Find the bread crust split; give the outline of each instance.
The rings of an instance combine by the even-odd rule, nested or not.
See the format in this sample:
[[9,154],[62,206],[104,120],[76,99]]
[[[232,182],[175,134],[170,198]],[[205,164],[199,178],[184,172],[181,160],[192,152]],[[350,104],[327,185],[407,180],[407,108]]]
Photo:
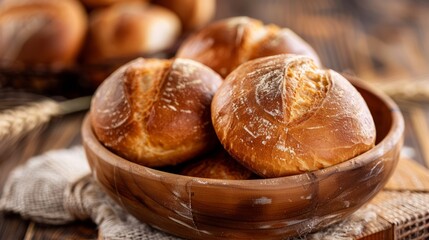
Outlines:
[[209,25],[187,38],[178,50],[176,57],[189,58],[200,62],[208,66],[217,72],[224,78],[237,67],[244,62],[257,58],[280,54],[296,54],[305,55],[311,57],[317,65],[321,65],[317,54],[312,47],[292,31],[286,28],[281,28],[275,25],[264,25],[261,21],[247,17],[234,17],[215,22]]
[[150,167],[157,167],[177,164],[197,156],[212,149],[218,142],[210,120],[210,106],[213,95],[222,81],[221,77],[209,68],[195,61],[184,59],[165,60],[157,59],[137,59],[123,66],[106,79],[97,90],[91,104],[91,121],[93,129],[97,137],[105,146],[126,159]]
[[363,98],[353,86],[341,75],[331,70],[320,70],[311,59],[305,56],[291,55],[286,54],[257,59],[243,64],[230,74],[226,79],[215,95],[212,104],[212,120],[216,133],[226,150],[239,162],[262,177],[277,177],[296,174],[325,168],[350,159],[372,148],[375,142],[375,126],[370,112]]

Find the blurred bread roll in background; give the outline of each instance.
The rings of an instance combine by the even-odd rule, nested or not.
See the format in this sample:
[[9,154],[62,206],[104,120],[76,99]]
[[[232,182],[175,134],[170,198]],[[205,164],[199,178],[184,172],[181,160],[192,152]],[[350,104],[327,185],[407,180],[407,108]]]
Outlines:
[[107,61],[124,58],[129,60],[138,56],[146,55],[167,49],[173,46],[179,35],[181,30],[180,20],[174,13],[167,9],[154,5],[148,4],[138,1],[132,1],[115,4],[106,8],[97,9],[90,14],[89,34],[86,47],[84,51],[84,59],[86,63],[103,63]]
[[154,0],[153,3],[160,5],[167,8],[176,13],[182,22],[182,26],[185,31],[189,31],[194,30],[200,28],[208,23],[213,17],[215,13],[216,7],[216,0]]
[[222,82],[221,77],[211,69],[197,62],[186,59],[163,60],[159,59],[137,59],[125,65],[116,71],[99,86],[92,101],[90,113],[92,126],[96,136],[105,146],[126,159],[150,167],[158,167],[177,164],[197,156],[212,149],[218,142],[211,123],[210,112],[210,106],[213,95]]
[[80,2],[73,0],[63,0],[59,1],[53,0],[10,0],[3,2],[0,6],[0,66],[9,68],[28,67],[40,67],[52,69],[60,69],[68,67],[74,64],[78,55],[84,40],[87,27],[87,18],[83,7]]
[[[128,1],[131,1],[129,0],[80,0],[85,6],[92,9],[93,8],[97,8],[109,6],[114,4],[117,3]],[[139,0],[142,2],[147,2],[147,0]]]
[[241,64],[252,59],[268,56],[287,53],[305,55],[313,59],[317,65],[320,65],[319,57],[312,47],[292,31],[286,28],[281,28],[274,25],[264,25],[261,21],[246,17],[234,17],[215,22],[203,28],[199,31],[188,37],[178,50],[176,56],[182,58],[189,58],[200,62],[210,67],[224,77]]
[[219,140],[227,151],[239,162],[262,177],[277,177],[302,173],[329,167],[354,157],[374,147],[376,134],[374,122],[365,101],[356,89],[341,75],[331,70],[323,70],[318,68],[312,59],[304,56],[292,55],[277,55],[253,60],[241,65],[228,76],[216,93],[212,102],[212,121]]
[[199,160],[185,167],[181,172],[182,175],[205,178],[220,179],[238,180],[242,180],[251,179],[254,175],[252,172],[240,164],[234,159],[222,148],[217,150],[213,153],[208,154],[203,157]]

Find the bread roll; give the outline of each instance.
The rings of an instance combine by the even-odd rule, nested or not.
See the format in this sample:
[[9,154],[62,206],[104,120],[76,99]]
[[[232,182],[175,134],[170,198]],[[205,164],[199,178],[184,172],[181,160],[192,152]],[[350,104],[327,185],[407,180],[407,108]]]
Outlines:
[[[81,1],[86,7],[91,8],[97,8],[104,7],[112,5],[116,3],[118,3],[126,1],[131,1],[129,0],[81,0]],[[148,0],[139,0],[142,2],[146,2]]]
[[214,153],[205,156],[200,160],[196,162],[185,167],[181,172],[182,175],[205,178],[221,179],[238,180],[244,180],[253,178],[253,173],[244,167],[240,164],[234,159],[223,149],[220,149]]
[[0,66],[10,68],[27,66],[60,69],[73,65],[80,50],[84,39],[87,27],[87,20],[85,12],[80,3],[74,0],[63,0],[59,1],[51,0],[18,0],[4,2],[0,7]]
[[319,59],[315,51],[302,39],[293,32],[287,28],[281,29],[274,25],[270,25],[264,26],[262,22],[248,17],[235,17],[216,22],[202,29],[198,32],[188,38],[180,47],[176,56],[183,58],[189,58],[200,62],[212,68],[222,76],[225,77],[239,65],[249,60],[261,57],[280,54],[289,53],[305,55],[313,58],[316,64],[320,65]]
[[101,143],[119,155],[131,161],[150,167],[157,167],[177,164],[209,150],[218,142],[210,120],[210,104],[214,93],[222,81],[219,75],[207,67],[194,61],[185,59],[166,60],[156,59],[137,59],[125,65],[116,71],[99,86],[91,103],[91,123],[95,134]]
[[211,20],[214,15],[216,8],[216,4],[215,0],[155,0],[154,3],[160,5],[169,9],[177,14],[181,21],[184,30],[188,31],[197,29],[207,24]]
[[165,8],[134,1],[135,2],[126,2],[113,5],[107,8],[97,10],[91,13],[90,18],[90,23],[89,36],[85,53],[85,61],[88,63],[102,63],[113,60],[126,58],[130,59],[138,56],[150,54],[167,49],[173,45],[180,33],[181,28],[180,21],[176,15]]
[[318,68],[310,58],[296,55],[278,55],[250,61],[240,66],[227,77],[213,98],[212,107],[212,121],[216,132],[225,149],[236,159],[249,169],[263,177],[277,177],[302,173],[328,167],[352,158],[368,150],[374,146],[376,133],[374,123],[370,112],[363,98],[353,86],[341,75],[331,70],[323,70]]

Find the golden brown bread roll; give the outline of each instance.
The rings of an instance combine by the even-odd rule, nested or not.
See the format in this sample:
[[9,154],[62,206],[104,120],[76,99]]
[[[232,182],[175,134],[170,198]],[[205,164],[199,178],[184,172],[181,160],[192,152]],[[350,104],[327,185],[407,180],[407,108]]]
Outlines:
[[[95,8],[104,7],[112,5],[116,3],[118,3],[126,1],[131,1],[129,0],[81,0],[82,3],[89,8]],[[146,2],[146,0],[139,0],[142,2]]]
[[87,27],[87,20],[85,12],[80,3],[74,0],[63,0],[59,1],[51,0],[17,0],[4,2],[0,7],[0,65],[9,68],[27,66],[60,69],[73,65],[80,50],[84,39]]
[[230,74],[215,94],[212,104],[212,120],[216,132],[225,149],[236,159],[249,169],[263,177],[276,177],[301,173],[327,167],[345,161],[366,151],[373,147],[375,142],[375,126],[370,112],[363,98],[349,82],[339,74],[331,70],[320,70],[309,57],[294,55],[277,55],[253,60],[243,64]]
[[207,67],[195,61],[184,59],[167,60],[155,59],[137,59],[125,65],[116,71],[99,86],[91,103],[91,124],[96,135],[100,142],[121,156],[131,161],[150,167],[173,165],[194,157],[210,149],[218,142],[210,121],[210,104],[214,93],[222,81],[219,75]]
[[182,23],[183,29],[186,31],[197,29],[207,24],[211,20],[214,15],[216,7],[216,3],[215,0],[155,0],[154,3],[160,5],[169,9],[177,14],[180,19]]
[[234,159],[223,149],[220,149],[213,153],[205,156],[200,160],[196,162],[185,167],[181,172],[182,175],[205,178],[222,179],[237,180],[241,180],[252,179],[253,173],[240,164]]
[[84,56],[86,63],[103,63],[107,61],[124,58],[131,58],[164,50],[172,46],[175,42],[181,31],[180,21],[176,15],[168,9],[136,1],[116,4],[109,7],[93,11],[90,16],[89,36]]
[[176,56],[183,58],[189,58],[200,62],[210,67],[224,77],[241,64],[249,60],[261,57],[287,53],[299,54],[308,56],[314,59],[316,64],[320,65],[319,59],[315,51],[302,39],[293,32],[287,28],[281,29],[274,25],[268,25],[264,26],[262,22],[258,20],[246,17],[236,17],[219,21],[211,24],[192,35],[180,46]]

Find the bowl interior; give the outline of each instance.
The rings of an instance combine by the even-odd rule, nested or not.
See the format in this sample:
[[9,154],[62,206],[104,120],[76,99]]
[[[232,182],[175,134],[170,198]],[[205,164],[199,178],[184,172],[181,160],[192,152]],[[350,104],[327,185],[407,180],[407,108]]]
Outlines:
[[[400,111],[396,106],[392,107],[387,103],[395,104],[391,100],[386,97],[384,100],[379,98],[384,95],[379,96],[375,95],[367,89],[360,87],[355,82],[355,86],[361,94],[365,100],[371,113],[375,123],[376,127],[376,145],[382,141],[393,128],[395,128],[397,123],[393,124],[396,119],[396,112]],[[382,100],[383,102],[379,101]]]

